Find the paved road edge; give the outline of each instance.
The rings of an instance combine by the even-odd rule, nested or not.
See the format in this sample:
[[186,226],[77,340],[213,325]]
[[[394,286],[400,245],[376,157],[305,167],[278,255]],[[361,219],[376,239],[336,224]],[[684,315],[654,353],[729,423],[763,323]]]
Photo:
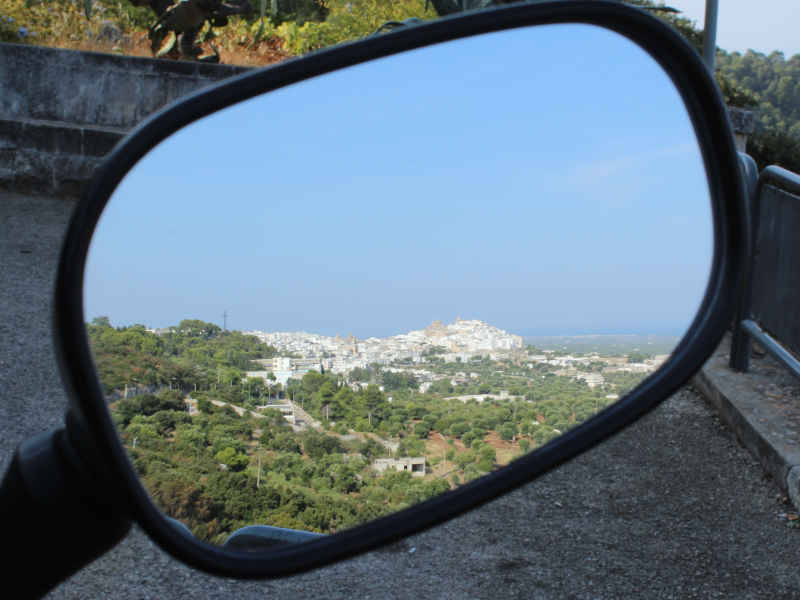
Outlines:
[[794,506],[800,509],[800,452],[795,444],[788,442],[782,434],[785,420],[768,399],[755,391],[748,375],[731,371],[727,364],[727,353],[721,347],[693,378],[692,385],[716,410],[724,424],[731,429],[745,448],[758,459],[766,474],[773,478],[781,489],[785,491]]

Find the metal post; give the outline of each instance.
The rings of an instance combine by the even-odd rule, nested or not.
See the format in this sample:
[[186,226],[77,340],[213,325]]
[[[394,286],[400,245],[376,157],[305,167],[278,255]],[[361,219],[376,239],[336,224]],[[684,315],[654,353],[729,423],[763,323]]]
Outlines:
[[741,171],[747,192],[747,202],[745,208],[747,255],[742,284],[739,296],[736,300],[736,310],[734,319],[729,364],[732,370],[739,372],[746,372],[749,366],[750,352],[750,337],[742,325],[743,321],[750,318],[751,293],[753,260],[753,254],[755,242],[758,207],[757,200],[759,172],[756,163],[749,155],[739,152],[739,159]]
[[706,0],[706,7],[704,23],[704,39],[703,58],[710,72],[714,73],[715,62],[716,40],[718,9],[718,0]]

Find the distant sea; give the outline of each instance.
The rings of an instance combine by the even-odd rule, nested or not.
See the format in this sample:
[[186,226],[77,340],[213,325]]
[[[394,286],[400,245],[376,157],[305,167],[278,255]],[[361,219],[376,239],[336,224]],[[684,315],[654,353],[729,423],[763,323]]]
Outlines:
[[653,355],[670,353],[680,340],[680,336],[674,335],[644,334],[627,334],[612,333],[608,334],[543,335],[536,335],[522,336],[524,344],[533,346],[542,350],[555,350],[578,353],[625,354],[635,351]]

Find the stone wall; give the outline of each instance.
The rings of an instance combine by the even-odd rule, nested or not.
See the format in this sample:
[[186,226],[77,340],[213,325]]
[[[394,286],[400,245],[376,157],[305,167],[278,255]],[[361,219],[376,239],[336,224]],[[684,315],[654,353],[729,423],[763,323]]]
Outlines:
[[14,44],[0,44],[0,189],[26,193],[43,193],[69,197],[77,196],[99,162],[130,129],[147,116],[180,97],[228,77],[245,72],[246,68],[190,62],[162,60],[83,52]]

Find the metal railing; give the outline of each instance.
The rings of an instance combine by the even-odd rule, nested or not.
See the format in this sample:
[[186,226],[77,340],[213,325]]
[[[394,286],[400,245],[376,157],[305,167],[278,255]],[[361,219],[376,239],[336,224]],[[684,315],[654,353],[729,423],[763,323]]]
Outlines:
[[734,324],[730,360],[732,370],[744,371],[748,369],[752,341],[756,341],[768,352],[800,378],[800,304],[800,210],[800,175],[775,166],[766,167],[759,175],[752,159],[746,155],[740,155],[750,198],[748,215],[749,227],[749,256],[737,313]]

